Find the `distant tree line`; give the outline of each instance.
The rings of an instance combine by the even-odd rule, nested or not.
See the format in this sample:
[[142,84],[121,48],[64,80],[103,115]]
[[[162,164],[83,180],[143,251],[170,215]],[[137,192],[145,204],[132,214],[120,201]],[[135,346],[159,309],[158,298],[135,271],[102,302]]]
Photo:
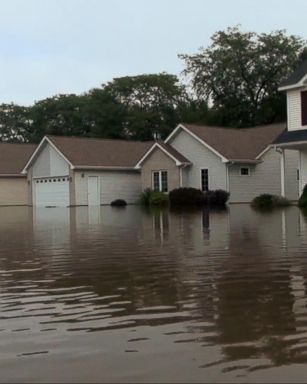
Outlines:
[[162,138],[167,136],[179,122],[206,124],[240,128],[286,120],[286,106],[285,95],[277,91],[279,83],[293,71],[299,63],[307,58],[306,41],[300,37],[286,34],[282,29],[268,34],[259,34],[252,32],[243,32],[237,27],[214,33],[211,39],[211,44],[206,48],[200,48],[196,54],[189,55],[183,54],[178,56],[184,62],[183,82],[176,76],[168,73],[148,74],[116,78],[98,88],[93,89],[81,95],[70,94],[58,95],[36,102],[33,106],[27,107],[14,104],[0,104],[0,137],[1,141],[20,142],[38,142],[45,134],[68,135],[89,137],[118,138],[144,140],[152,139],[156,133]]

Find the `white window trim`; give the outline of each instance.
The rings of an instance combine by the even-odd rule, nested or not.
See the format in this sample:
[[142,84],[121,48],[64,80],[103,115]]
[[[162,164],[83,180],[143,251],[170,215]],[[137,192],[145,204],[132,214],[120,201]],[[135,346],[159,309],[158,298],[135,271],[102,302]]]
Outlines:
[[202,192],[206,192],[207,191],[203,191],[202,184],[202,172],[203,170],[207,170],[208,174],[208,192],[210,189],[210,184],[209,169],[207,168],[201,168],[200,171],[200,189]]
[[165,172],[166,172],[167,176],[167,192],[165,192],[163,193],[167,193],[169,192],[168,179],[168,171],[166,170],[153,170],[152,173],[152,190],[156,190],[154,188],[154,174],[157,173],[159,174],[159,192],[164,192],[162,190],[162,173]]
[[[245,167],[240,167],[239,174],[241,177],[250,177],[251,175],[251,170],[249,166],[243,166]],[[248,169],[248,174],[244,175],[243,173],[242,175],[242,169]]]

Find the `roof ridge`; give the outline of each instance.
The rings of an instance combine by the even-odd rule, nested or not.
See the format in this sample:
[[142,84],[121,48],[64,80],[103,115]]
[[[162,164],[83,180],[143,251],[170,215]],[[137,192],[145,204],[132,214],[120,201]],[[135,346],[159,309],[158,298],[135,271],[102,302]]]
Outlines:
[[102,138],[84,137],[80,136],[54,135],[45,135],[46,137],[51,138],[75,139],[82,140],[102,141],[122,142],[129,143],[154,143],[154,140],[148,140],[146,141],[136,140],[118,139]]

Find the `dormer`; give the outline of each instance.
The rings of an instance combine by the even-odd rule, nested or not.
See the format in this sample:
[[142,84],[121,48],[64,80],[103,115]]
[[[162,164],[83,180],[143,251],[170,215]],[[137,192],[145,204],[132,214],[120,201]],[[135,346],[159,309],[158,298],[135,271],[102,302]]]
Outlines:
[[287,109],[288,129],[289,131],[307,129],[307,60],[305,60],[289,78],[280,85],[279,91],[287,91]]

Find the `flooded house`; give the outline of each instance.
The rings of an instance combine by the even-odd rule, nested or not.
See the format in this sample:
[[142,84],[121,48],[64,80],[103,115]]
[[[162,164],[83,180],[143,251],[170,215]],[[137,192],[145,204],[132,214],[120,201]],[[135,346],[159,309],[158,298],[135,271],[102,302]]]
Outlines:
[[[290,201],[296,201],[299,195],[297,175],[298,163],[298,152],[286,150],[283,157],[271,144],[286,130],[286,123],[276,124],[239,129],[180,124],[163,143],[157,142],[150,148],[136,166],[141,169],[142,189],[150,188],[164,192],[181,187],[192,187],[204,191],[222,189],[230,192],[230,203],[249,203],[259,194],[268,193],[278,195],[284,194]],[[281,166],[284,166],[284,176],[287,181],[284,192],[282,189],[283,181],[281,175]]]
[[290,150],[293,152],[298,151],[299,155],[299,192],[300,194],[307,183],[307,60],[305,60],[289,78],[280,85],[279,90],[286,93],[287,97],[287,107],[288,129],[279,136],[274,142],[276,149],[280,151],[282,156],[281,178],[283,182],[282,189],[283,195],[289,182],[284,175],[285,174],[284,165],[285,153]]
[[34,151],[37,145],[27,144],[6,143],[2,142],[0,145],[0,206],[24,206],[28,204],[28,185],[26,176],[21,173],[23,167]]

